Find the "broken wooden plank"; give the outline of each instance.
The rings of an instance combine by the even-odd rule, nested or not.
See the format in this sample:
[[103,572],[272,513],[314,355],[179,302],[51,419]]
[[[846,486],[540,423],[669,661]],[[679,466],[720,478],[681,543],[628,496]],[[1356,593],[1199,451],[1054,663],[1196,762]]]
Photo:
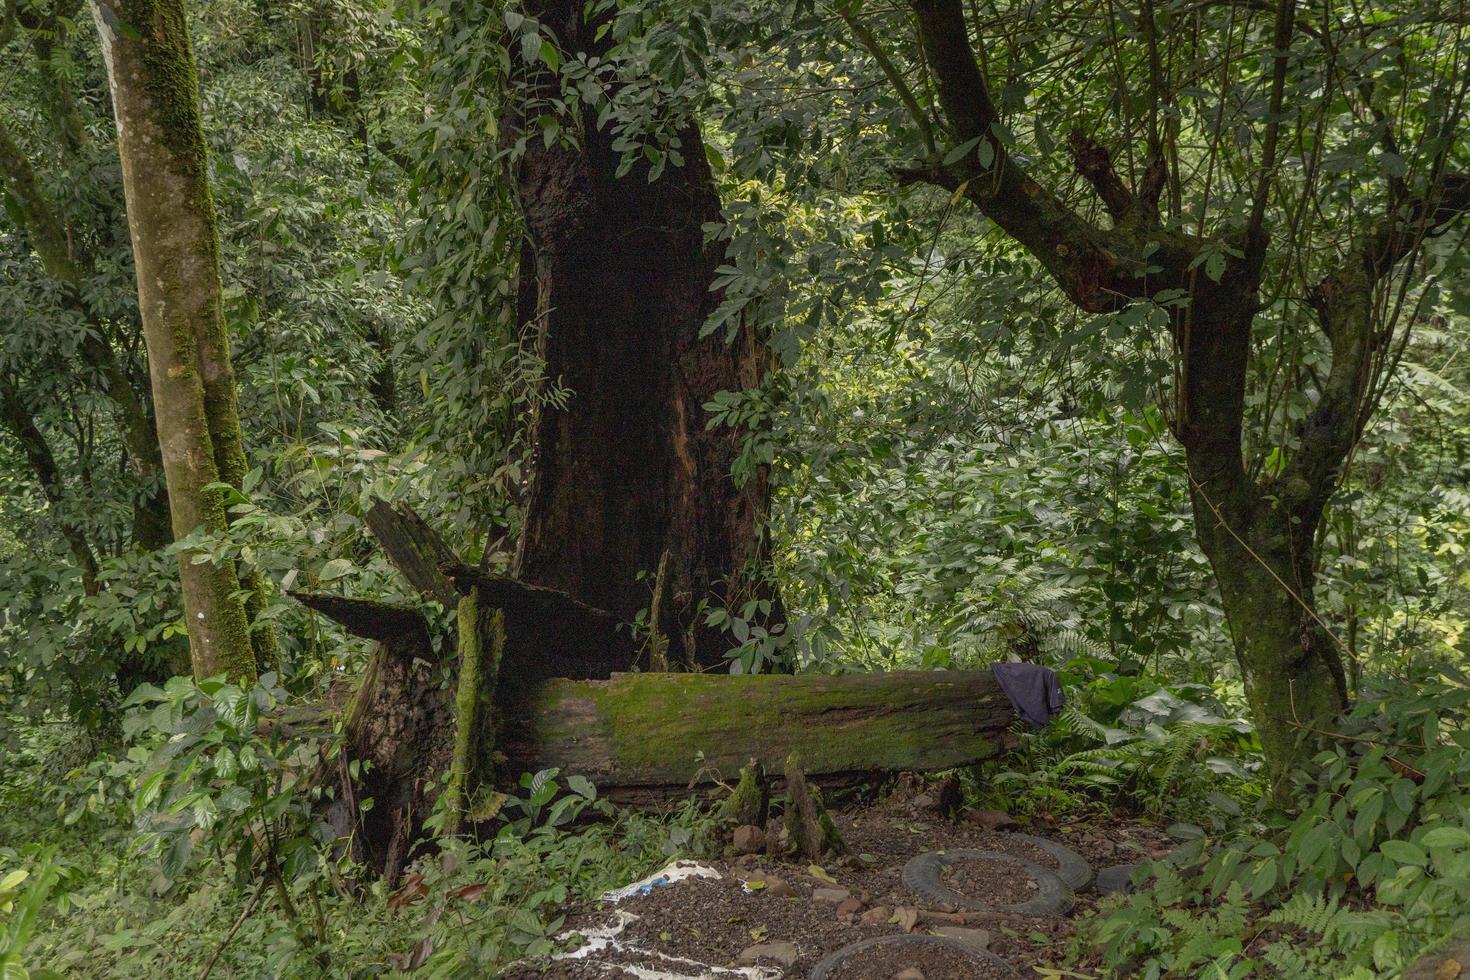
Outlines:
[[392,564],[412,586],[427,598],[437,600],[446,609],[453,609],[458,602],[458,593],[449,579],[440,569],[442,565],[459,563],[459,558],[437,532],[404,502],[391,503],[377,498],[364,516],[369,529]]
[[420,611],[412,607],[327,593],[297,591],[291,590],[287,594],[301,603],[340,624],[353,636],[382,642],[407,640],[409,645],[429,645],[428,623]]
[[975,764],[998,754],[1013,743],[1014,710],[989,671],[912,671],[838,675],[617,674],[607,681],[548,680],[531,688],[506,709],[497,744],[507,757],[507,772],[518,773],[555,767],[608,787],[687,787],[718,778],[731,780],[752,758],[778,772],[791,752],[799,752],[808,775],[827,776],[879,771],[935,771]]

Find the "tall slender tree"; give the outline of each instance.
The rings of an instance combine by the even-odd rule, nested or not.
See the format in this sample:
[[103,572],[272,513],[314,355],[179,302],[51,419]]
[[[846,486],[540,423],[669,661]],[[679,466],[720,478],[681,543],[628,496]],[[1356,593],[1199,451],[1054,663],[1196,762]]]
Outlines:
[[[238,486],[246,469],[221,297],[220,246],[209,182],[195,67],[181,0],[95,0],[93,8],[112,93],[145,340],[174,533],[179,540],[199,530],[220,536],[228,530],[224,494],[210,486],[223,482]],[[180,553],[180,568],[195,677],[224,673],[242,679],[254,676],[258,662],[274,659],[273,636],[259,631],[253,645],[245,593],[234,566],[185,551]]]

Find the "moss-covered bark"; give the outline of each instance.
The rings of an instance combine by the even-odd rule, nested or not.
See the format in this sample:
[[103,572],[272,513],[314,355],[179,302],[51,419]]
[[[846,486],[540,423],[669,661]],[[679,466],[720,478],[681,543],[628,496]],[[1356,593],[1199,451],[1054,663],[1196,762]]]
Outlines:
[[830,856],[849,853],[847,846],[825,806],[819,788],[809,784],[799,755],[793,752],[786,761],[785,768],[786,787],[789,801],[783,820],[787,835],[798,853],[809,860],[818,861]]
[[1346,679],[1339,650],[1319,620],[1314,595],[1316,550],[1312,541],[1321,510],[1294,519],[1285,504],[1289,489],[1268,499],[1226,499],[1219,493],[1212,497],[1195,488],[1196,533],[1213,568],[1237,658],[1271,778],[1283,801],[1287,795],[1289,772],[1311,756],[1347,705]]
[[720,817],[732,825],[754,825],[764,827],[769,812],[769,792],[764,769],[759,760],[753,759],[747,765],[741,768],[738,782],[731,795],[721,804]]
[[[223,496],[205,487],[228,479],[239,441],[222,315],[218,238],[209,186],[195,70],[181,0],[96,0],[93,7],[112,94],[159,437],[175,538],[182,538],[199,529],[222,535],[228,528]],[[195,675],[200,678],[222,673],[241,680],[254,677],[257,668],[242,591],[234,566],[180,554],[181,579]],[[231,389],[227,400],[220,387],[227,382]]]
[[478,785],[493,778],[491,754],[494,747],[495,712],[494,699],[500,661],[505,645],[504,617],[500,610],[484,608],[479,589],[472,589],[457,604],[457,631],[460,659],[455,704],[455,739],[446,789],[444,833],[452,835],[456,833]]
[[807,772],[815,776],[881,771],[946,769],[972,764],[1000,753],[1016,715],[989,671],[972,672],[901,672],[835,676],[808,675],[618,674],[608,681],[552,680],[536,685],[505,705],[497,740],[513,772],[555,767],[584,774],[600,785],[668,787],[732,777],[754,757],[769,770],[780,770],[791,751],[800,752]]

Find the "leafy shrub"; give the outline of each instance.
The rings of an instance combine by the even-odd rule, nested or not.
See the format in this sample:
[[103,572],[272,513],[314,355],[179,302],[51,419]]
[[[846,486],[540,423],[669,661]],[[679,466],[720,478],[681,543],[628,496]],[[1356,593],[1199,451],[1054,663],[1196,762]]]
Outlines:
[[1240,801],[1260,797],[1254,774],[1259,770],[1258,748],[1249,722],[1228,716],[1224,705],[1203,685],[1162,686],[1162,678],[1097,669],[1106,664],[1094,658],[1073,658],[1060,672],[1070,703],[1040,732],[1021,731],[1022,746],[981,779],[986,792],[1022,811],[1048,810],[1055,813],[1122,807],[1146,815],[1197,819],[1210,812],[1240,813]]
[[[441,840],[438,853],[419,859],[395,888],[369,878],[350,885],[359,870],[333,861],[311,811],[303,782],[294,778],[321,749],[320,740],[288,741],[274,734],[269,720],[280,716],[284,692],[268,677],[249,690],[211,680],[200,686],[185,678],[136,692],[126,726],[134,743],[122,759],[101,756],[61,777],[54,762],[66,738],[57,726],[21,727],[18,751],[0,776],[0,840],[52,840],[57,852],[0,847],[0,882],[22,868],[31,887],[49,866],[49,895],[29,890],[10,897],[33,908],[24,955],[31,976],[197,978],[202,964],[218,954],[214,976],[310,976],[322,973],[322,953],[330,954],[329,975],[375,975],[417,964],[424,976],[490,975],[515,958],[548,951],[564,925],[562,907],[640,877],[674,857],[704,855],[714,839],[710,819],[691,803],[661,815],[617,811],[587,781],[550,771],[522,776],[520,791],[501,801],[498,828],[490,838]],[[287,899],[267,873],[274,850]],[[10,925],[0,897],[0,943]]]
[[43,973],[32,973],[25,966],[23,954],[37,925],[49,894],[60,876],[51,859],[52,854],[49,849],[40,854],[34,871],[23,868],[7,868],[0,863],[0,976],[7,980],[41,980]]
[[232,854],[237,883],[250,881],[258,863],[263,877],[273,884],[313,880],[319,869],[319,849],[331,842],[330,831],[314,817],[308,777],[322,756],[321,738],[284,735],[280,722],[262,724],[262,718],[286,701],[273,673],[267,673],[248,690],[215,677],[196,684],[186,677],[173,677],[162,690],[149,684],[139,687],[125,703],[139,708],[123,726],[129,734],[144,735],[156,744],[150,751],[140,744],[129,755],[144,764],[136,783],[134,802],[140,833],[136,845],[141,852],[159,855],[161,875],[171,884],[187,868],[197,839],[210,841],[216,860]]
[[1106,965],[1118,975],[1255,975],[1258,970],[1288,976],[1372,977],[1397,974],[1422,947],[1470,923],[1470,728],[1470,687],[1454,679],[1423,678],[1408,697],[1371,692],[1357,705],[1338,736],[1314,760],[1313,776],[1303,778],[1304,809],[1288,816],[1263,808],[1256,817],[1234,821],[1224,834],[1182,825],[1173,829],[1186,840],[1167,860],[1150,865],[1153,886],[1114,904],[1092,923],[1087,936],[1101,948]]

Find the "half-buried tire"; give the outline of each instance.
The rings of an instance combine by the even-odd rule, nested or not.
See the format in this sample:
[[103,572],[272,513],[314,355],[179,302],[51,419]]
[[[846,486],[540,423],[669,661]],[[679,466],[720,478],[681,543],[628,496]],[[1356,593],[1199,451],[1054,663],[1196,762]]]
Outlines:
[[1120,893],[1131,893],[1139,887],[1133,881],[1134,874],[1140,869],[1141,865],[1137,864],[1123,864],[1102,869],[1098,872],[1095,885],[1096,890],[1099,895],[1106,895]]
[[[1022,976],[1009,963],[994,954],[962,941],[942,936],[901,934],[877,937],[853,943],[839,949],[816,964],[809,975],[809,980],[839,980],[846,965],[858,966],[871,956],[902,951],[904,963],[919,964],[924,953],[941,950],[950,951],[950,959],[963,958],[967,963],[963,975],[965,979],[998,980]],[[932,980],[948,980],[948,975],[936,976]]]
[[[1028,834],[997,831],[987,837],[998,842],[1009,838],[1046,852],[1056,863],[1054,871],[1073,892],[1083,891],[1093,879],[1093,871],[1090,865],[1078,852],[1056,841]],[[1011,851],[1002,847],[1006,854]]]
[[[1071,908],[1074,898],[1072,890],[1056,873],[1033,862],[997,851],[965,849],[950,849],[921,854],[908,861],[903,870],[902,879],[906,887],[920,897],[943,908],[976,911],[988,910],[1030,915],[1063,914]],[[967,860],[983,860],[1006,865],[1012,869],[1015,875],[1029,878],[1036,886],[1035,894],[1025,901],[1002,904],[996,904],[963,894],[946,883],[944,872],[950,865]]]

